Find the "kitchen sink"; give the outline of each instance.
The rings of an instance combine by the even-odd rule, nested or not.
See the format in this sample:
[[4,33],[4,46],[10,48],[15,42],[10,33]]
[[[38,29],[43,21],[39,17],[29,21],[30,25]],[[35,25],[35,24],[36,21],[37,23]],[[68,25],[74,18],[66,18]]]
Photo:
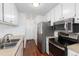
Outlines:
[[17,42],[13,43],[15,42],[11,43],[5,43],[0,45],[0,49],[2,49],[11,48],[16,46]]
[[9,41],[11,42],[17,42],[21,39],[13,39],[11,40]]
[[8,42],[0,44],[0,49],[4,49],[11,48],[15,47],[17,43],[19,40],[20,39],[12,39],[14,40],[10,40],[10,42]]

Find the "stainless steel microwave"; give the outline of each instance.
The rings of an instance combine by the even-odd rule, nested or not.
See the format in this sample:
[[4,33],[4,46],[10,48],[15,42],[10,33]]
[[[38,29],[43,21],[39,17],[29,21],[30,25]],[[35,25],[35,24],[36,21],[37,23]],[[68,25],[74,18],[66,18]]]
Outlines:
[[61,31],[59,30],[63,30],[67,32],[73,32],[78,33],[79,31],[79,20],[75,18],[67,18],[69,19],[65,19],[61,21],[59,21],[54,23],[54,30]]
[[70,19],[65,19],[65,30],[68,32],[73,32],[73,30],[74,18],[68,18]]
[[68,32],[78,33],[79,31],[79,19],[77,18],[68,18],[70,19],[66,19],[65,22],[66,29],[64,29]]

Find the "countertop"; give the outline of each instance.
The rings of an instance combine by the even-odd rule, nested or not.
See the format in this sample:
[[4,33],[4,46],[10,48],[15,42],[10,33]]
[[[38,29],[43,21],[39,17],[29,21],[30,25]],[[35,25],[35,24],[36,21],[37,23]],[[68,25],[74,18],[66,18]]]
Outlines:
[[78,43],[76,44],[75,44],[67,46],[67,48],[77,53],[79,53],[79,43]]
[[21,36],[15,36],[14,39],[18,39],[16,38],[20,39],[18,42],[15,47],[4,49],[0,49],[0,56],[15,56],[19,47],[21,42],[23,41],[23,37]]
[[46,36],[47,39],[53,38],[57,38],[58,37],[52,36]]

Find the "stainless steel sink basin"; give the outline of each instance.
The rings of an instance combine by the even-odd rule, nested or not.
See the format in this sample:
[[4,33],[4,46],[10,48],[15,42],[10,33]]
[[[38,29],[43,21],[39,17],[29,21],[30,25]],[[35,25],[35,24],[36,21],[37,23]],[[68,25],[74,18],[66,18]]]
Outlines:
[[0,49],[12,48],[12,47],[16,46],[17,43],[5,43],[0,45]]
[[14,39],[9,42],[5,42],[7,43],[0,44],[0,49],[12,48],[16,46],[16,45],[19,40],[20,39]]
[[13,39],[11,40],[9,41],[11,42],[17,42],[21,39]]

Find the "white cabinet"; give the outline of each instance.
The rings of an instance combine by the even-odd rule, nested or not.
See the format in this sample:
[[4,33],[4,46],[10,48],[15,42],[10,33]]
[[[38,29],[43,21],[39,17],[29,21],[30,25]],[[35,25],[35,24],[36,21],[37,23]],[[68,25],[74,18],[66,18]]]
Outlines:
[[51,21],[50,16],[51,16],[50,11],[46,16],[46,20],[49,21]]
[[76,17],[79,18],[79,3],[76,3]]
[[55,21],[60,21],[62,18],[62,6],[63,5],[59,4],[55,7]]
[[51,26],[53,26],[53,24],[55,21],[54,17],[55,19],[55,17],[54,13],[55,15],[54,11],[55,12],[53,8],[50,12],[47,12],[49,13],[45,15],[46,20],[51,22],[50,25]]
[[20,45],[16,54],[16,56],[23,56],[23,40]]
[[70,18],[75,17],[75,3],[64,3],[62,4],[63,10],[63,14],[64,20],[66,18]]
[[68,49],[68,56],[79,56],[79,53],[77,53],[72,50]]
[[51,26],[53,26],[53,24],[55,21],[55,12],[56,11],[52,10],[50,16]]
[[14,8],[13,13],[14,17],[12,21],[13,24],[17,25],[18,23],[18,12],[16,7],[14,3],[13,5],[13,10]]
[[79,3],[77,3],[75,4],[76,12],[76,18],[75,16],[76,20],[75,18],[75,23],[79,23]]
[[18,16],[18,15],[15,4],[13,3],[4,3],[4,22],[6,22],[16,25],[17,23],[18,18],[17,20]]
[[0,21],[3,21],[2,11],[3,13],[2,8],[2,3],[0,3]]

